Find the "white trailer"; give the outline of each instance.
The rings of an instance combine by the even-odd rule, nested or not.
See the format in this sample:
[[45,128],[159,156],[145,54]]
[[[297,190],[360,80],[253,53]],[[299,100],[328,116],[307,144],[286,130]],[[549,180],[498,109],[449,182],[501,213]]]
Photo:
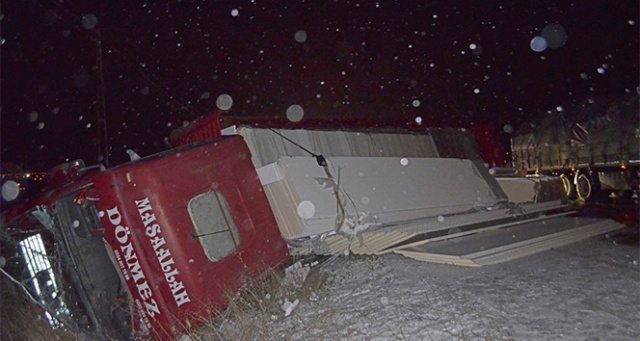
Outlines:
[[[242,135],[252,153],[252,159],[282,234],[290,245],[293,254],[339,254],[345,252],[360,254],[379,254],[395,252],[415,259],[473,266],[498,262],[576,241],[595,234],[605,233],[623,226],[611,221],[585,224],[590,228],[582,228],[561,217],[575,213],[563,199],[563,192],[557,190],[559,182],[543,178],[496,178],[479,158],[444,158],[431,134],[422,134],[262,128],[232,126],[223,130],[223,134]],[[426,249],[424,245],[451,240],[468,240],[490,234],[498,243],[490,247],[496,251],[483,250],[481,261],[468,260],[458,261],[467,253],[457,250],[463,255],[443,256]],[[518,238],[514,238],[515,246],[510,248],[507,236],[517,227]],[[543,184],[546,190],[544,198],[539,194]],[[548,228],[541,231],[541,223]]]

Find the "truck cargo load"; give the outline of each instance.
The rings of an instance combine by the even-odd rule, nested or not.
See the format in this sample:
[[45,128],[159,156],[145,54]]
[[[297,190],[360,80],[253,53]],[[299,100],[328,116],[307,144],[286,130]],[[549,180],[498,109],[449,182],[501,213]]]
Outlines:
[[611,192],[619,191],[638,192],[638,174],[640,162],[640,123],[639,96],[636,92],[612,101],[599,100],[583,106],[552,113],[549,117],[534,128],[525,125],[512,139],[512,147],[513,167],[523,169],[532,174],[537,173],[563,175],[567,196],[586,200],[596,191],[602,190]]

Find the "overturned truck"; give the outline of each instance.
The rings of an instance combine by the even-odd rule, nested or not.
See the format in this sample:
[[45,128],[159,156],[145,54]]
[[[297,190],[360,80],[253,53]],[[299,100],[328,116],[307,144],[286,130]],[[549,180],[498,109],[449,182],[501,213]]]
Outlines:
[[[470,266],[494,264],[619,228],[619,224],[608,221],[585,220],[566,222],[571,212],[551,179],[500,177],[479,156],[480,150],[470,130],[454,128],[423,128],[413,131],[358,125],[338,130],[307,121],[307,126],[276,120],[259,124],[219,117],[217,112],[176,135],[173,149],[108,169],[75,161],[57,167],[48,174],[48,189],[41,195],[4,213],[1,231],[2,272],[28,291],[54,325],[64,325],[76,332],[97,339],[176,339],[226,307],[232,294],[270,269],[284,266],[292,255],[380,254],[394,252],[419,260]],[[516,187],[515,194],[531,190],[531,195],[516,200],[503,189]]]

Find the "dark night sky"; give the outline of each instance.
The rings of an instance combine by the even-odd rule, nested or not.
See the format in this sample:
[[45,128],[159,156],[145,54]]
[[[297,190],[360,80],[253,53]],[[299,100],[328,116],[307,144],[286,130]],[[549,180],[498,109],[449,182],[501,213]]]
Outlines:
[[[283,116],[291,104],[301,104],[306,116],[336,119],[350,117],[413,122],[419,116],[427,126],[430,120],[445,121],[466,127],[476,122],[492,121],[504,136],[503,128],[538,122],[559,107],[570,115],[570,109],[592,99],[619,97],[638,88],[638,0],[528,1],[453,1],[348,1],[344,0],[310,1],[262,0],[224,1],[128,1],[26,0],[2,2],[1,89],[1,160],[31,171],[44,170],[68,159],[82,158],[90,165],[98,161],[98,96],[97,37],[101,37],[106,110],[111,164],[125,162],[127,147],[145,155],[167,148],[165,139],[173,128],[215,110],[217,96],[228,93],[235,102],[228,115]],[[535,53],[529,44],[549,23],[559,23],[568,36],[565,45]],[[306,40],[296,39],[296,32],[305,31]]]

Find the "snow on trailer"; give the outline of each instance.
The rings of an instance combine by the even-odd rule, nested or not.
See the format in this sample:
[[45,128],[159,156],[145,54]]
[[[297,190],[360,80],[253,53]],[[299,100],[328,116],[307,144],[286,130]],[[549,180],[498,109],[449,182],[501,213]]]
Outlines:
[[[281,233],[290,246],[292,254],[314,254],[334,255],[346,252],[361,254],[381,254],[393,252],[423,261],[439,261],[443,258],[427,257],[432,251],[420,248],[429,243],[450,240],[472,240],[471,235],[481,235],[504,241],[516,226],[519,237],[496,247],[491,263],[509,260],[575,241],[623,227],[611,221],[606,221],[583,228],[573,228],[570,235],[561,227],[569,221],[560,217],[575,213],[565,201],[561,183],[558,178],[504,176],[495,168],[489,169],[480,156],[480,147],[469,130],[451,127],[427,128],[416,131],[387,128],[359,122],[350,125],[313,121],[298,124],[272,118],[252,119],[218,118],[219,113],[214,113],[173,137],[174,143],[185,143],[220,135],[241,135],[251,151],[251,157]],[[540,217],[554,219],[546,230],[538,229]],[[450,262],[452,264],[477,266],[488,262]],[[508,256],[498,257],[505,248],[509,249]],[[547,238],[555,242],[539,243]]]

